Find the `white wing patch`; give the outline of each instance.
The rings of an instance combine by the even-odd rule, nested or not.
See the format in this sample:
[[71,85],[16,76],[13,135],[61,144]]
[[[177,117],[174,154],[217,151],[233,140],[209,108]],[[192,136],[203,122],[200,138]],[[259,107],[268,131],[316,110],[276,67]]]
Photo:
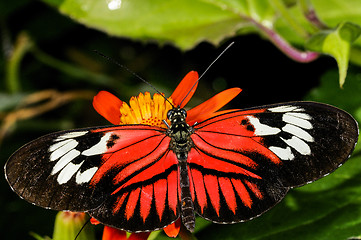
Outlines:
[[247,116],[248,119],[250,123],[254,126],[255,130],[254,134],[259,136],[272,135],[278,134],[278,133],[282,131],[280,129],[275,127],[271,127],[265,124],[260,123],[260,121],[258,118],[251,116]]
[[313,138],[308,132],[301,128],[297,126],[289,124],[287,124],[281,129],[285,132],[287,132],[304,140],[308,142],[313,142],[314,140]]
[[53,141],[61,141],[67,139],[71,139],[81,136],[82,136],[89,132],[87,131],[74,131],[76,132],[71,132],[61,135]]
[[290,160],[294,159],[295,156],[294,156],[290,147],[283,148],[279,147],[272,146],[268,148],[279,157],[284,160]]
[[296,106],[288,105],[285,105],[276,107],[272,108],[269,108],[268,111],[275,112],[294,112],[303,111],[305,110],[301,108]]
[[108,150],[107,143],[111,138],[114,133],[112,132],[108,132],[103,136],[101,137],[99,142],[87,149],[81,152],[75,148],[79,145],[79,143],[76,138],[84,135],[88,133],[88,131],[81,131],[77,132],[72,132],[64,134],[58,137],[54,141],[55,143],[50,146],[48,150],[50,154],[50,162],[56,161],[56,162],[51,172],[51,176],[52,175],[58,174],[57,179],[58,184],[65,184],[75,175],[75,182],[78,184],[86,183],[90,181],[98,169],[98,167],[92,167],[82,172],[80,170],[81,167],[85,161],[85,160],[77,164],[73,163],[72,161],[80,156],[84,156],[84,158],[88,156],[99,155],[103,154]]
[[88,169],[85,171],[81,173],[80,171],[77,172],[76,177],[76,183],[79,184],[89,182],[98,169],[97,167],[93,167],[93,168]]
[[283,121],[287,123],[288,123],[301,127],[305,129],[312,129],[312,124],[306,119],[300,118],[296,116],[285,113],[282,118]]
[[62,170],[59,174],[57,178],[58,183],[61,184],[67,183],[72,177],[80,168],[83,162],[79,164],[74,164],[70,162]]
[[108,132],[100,139],[99,143],[98,143],[90,148],[82,152],[82,155],[88,156],[97,155],[97,154],[106,152],[108,148],[107,147],[107,142],[108,142],[110,138],[113,134],[112,132]]
[[282,117],[282,121],[286,124],[281,128],[274,127],[262,124],[258,118],[251,116],[247,117],[255,129],[254,131],[255,135],[260,136],[275,135],[281,132],[285,132],[290,134],[293,136],[287,140],[281,137],[279,138],[288,145],[285,148],[277,146],[270,146],[269,149],[280,158],[283,160],[293,160],[295,156],[292,149],[299,153],[303,155],[311,155],[311,150],[308,143],[315,141],[311,134],[306,131],[312,129],[313,127],[311,122],[312,118],[309,114],[305,113],[305,109],[297,106],[289,105],[285,105],[266,109],[271,112],[283,114]]
[[80,152],[78,150],[74,149],[73,149],[66,153],[57,161],[52,170],[51,175],[53,175],[59,172],[60,171],[73,160],[80,155]]
[[298,152],[303,155],[309,155],[311,154],[311,150],[307,143],[299,138],[295,136],[294,136],[290,139],[285,139],[281,138],[283,141],[291,147],[295,149]]
[[50,161],[54,161],[58,159],[71,150],[75,148],[78,144],[78,143],[76,140],[72,139],[67,139],[50,146],[49,151],[52,152],[50,156]]

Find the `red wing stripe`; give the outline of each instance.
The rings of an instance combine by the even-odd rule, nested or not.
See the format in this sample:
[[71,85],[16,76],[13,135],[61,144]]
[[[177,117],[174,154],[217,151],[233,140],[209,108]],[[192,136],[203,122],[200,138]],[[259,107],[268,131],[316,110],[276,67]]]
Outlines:
[[189,183],[189,187],[191,195],[191,196],[193,203],[195,200],[195,196],[194,185],[192,176],[191,172],[191,168],[188,167],[187,171],[188,169]]
[[97,184],[110,170],[115,169],[120,169],[119,173],[114,177],[115,184],[119,184],[121,182],[126,182],[129,177],[137,171],[145,168],[151,164],[163,154],[167,151],[170,139],[168,137],[160,136],[155,136],[151,141],[149,137],[146,141],[128,146],[130,150],[125,150],[113,153],[111,153],[111,157],[108,158],[107,154],[104,154],[103,159],[107,158],[107,160],[98,170],[95,174],[92,179],[92,184]]
[[238,194],[238,195],[241,199],[244,205],[251,209],[252,205],[252,200],[248,191],[244,185],[241,180],[231,179],[233,185],[235,189]]
[[[260,143],[262,142],[260,137],[255,137],[253,138],[234,135],[229,135],[216,132],[203,132],[197,132],[191,136],[192,140],[196,144],[197,148],[203,149],[203,151],[207,152],[207,150],[213,148],[212,155],[217,155],[217,151],[224,150],[230,152],[235,152],[244,155],[248,153],[257,153],[264,156],[266,158],[270,159],[273,163],[278,164],[282,162],[274,153]],[[254,161],[249,158],[242,158],[240,163],[247,166],[254,166]],[[230,154],[231,158],[236,161],[236,159],[233,159],[234,155]],[[214,141],[215,138],[218,141]]]
[[205,169],[209,169],[214,170],[219,172],[228,173],[240,174],[254,178],[260,179],[261,177],[254,173],[234,164],[235,163],[230,163],[224,160],[221,160],[209,155],[201,151],[197,151],[197,152],[194,151],[189,154],[189,163],[192,164],[196,164],[203,167]]
[[138,188],[131,192],[127,202],[125,215],[127,220],[128,220],[133,216],[134,212],[135,209],[138,203],[140,192],[140,188]]
[[245,183],[255,195],[258,199],[263,199],[263,195],[261,191],[259,189],[257,185],[248,181],[249,180],[244,180]]
[[202,151],[207,152],[213,156],[220,159],[224,159],[224,160],[229,162],[229,161],[247,166],[247,167],[254,168],[257,166],[257,163],[255,162],[250,158],[239,152],[237,152],[227,149],[222,148],[218,148],[208,142],[205,141],[202,137],[203,137],[203,133],[199,134],[201,135],[193,134],[195,135],[191,137],[196,144],[197,148],[201,149]]
[[233,187],[231,182],[229,178],[220,177],[218,180],[219,181],[219,185],[225,199],[230,210],[235,214],[236,214],[237,203]]
[[167,192],[167,180],[163,179],[161,179],[154,183],[154,197],[156,209],[157,212],[159,217],[159,221],[162,221],[162,217],[165,207],[165,203]]
[[131,174],[131,178],[126,179],[128,180],[123,184],[122,184],[120,188],[125,188],[133,184],[138,184],[144,182],[164,173],[173,166],[177,164],[177,160],[175,154],[172,152],[168,152],[163,156],[159,159],[143,159],[143,161],[151,160],[156,162],[151,162],[147,165],[143,167],[143,162],[138,163],[142,166],[136,166],[136,167],[133,172],[128,173],[127,171],[120,171],[115,178],[115,183],[117,184],[119,180],[118,181],[117,177],[121,177],[123,178],[122,174],[127,175]]
[[149,215],[149,214],[151,207],[153,196],[153,184],[152,184],[142,187],[140,198],[140,213],[144,223],[145,221]]
[[114,215],[118,213],[124,202],[124,200],[125,200],[129,193],[127,192],[118,197],[117,198],[115,207],[113,209],[113,213]]
[[196,194],[198,204],[199,204],[202,215],[204,209],[207,205],[207,198],[204,183],[203,174],[199,171],[195,169],[192,169],[191,172],[191,177],[192,181],[194,184],[194,190]]
[[168,186],[168,200],[169,208],[173,211],[176,216],[177,212],[177,209],[179,200],[178,199],[178,171],[174,171],[168,175],[168,180],[167,178]]
[[236,126],[231,126],[223,124],[224,119],[225,120],[237,118],[242,118],[243,116],[252,115],[259,113],[265,112],[267,110],[265,109],[255,109],[253,110],[246,110],[248,111],[241,110],[237,110],[234,112],[228,112],[224,114],[220,115],[214,117],[204,121],[194,126],[195,129],[203,131],[204,129],[201,128],[206,128],[211,126],[211,129],[216,129],[216,131],[228,133],[234,133],[232,128]]
[[217,177],[213,175],[205,175],[204,178],[204,180],[207,192],[212,205],[218,216],[219,216],[220,204],[219,186],[218,185]]
[[[153,126],[136,124],[131,124],[127,125],[120,125],[111,127],[107,127],[91,128],[92,132],[96,132],[100,133],[103,132],[118,131],[116,132],[129,131],[134,132],[146,130],[152,132],[165,133],[166,131],[165,129]],[[84,130],[89,130],[86,128],[84,128]]]

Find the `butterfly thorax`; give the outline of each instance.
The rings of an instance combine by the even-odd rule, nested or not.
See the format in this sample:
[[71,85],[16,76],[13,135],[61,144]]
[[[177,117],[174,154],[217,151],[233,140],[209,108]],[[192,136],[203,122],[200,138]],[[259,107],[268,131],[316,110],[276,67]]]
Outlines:
[[170,120],[171,124],[168,129],[167,134],[171,139],[170,145],[170,149],[175,153],[179,161],[186,161],[188,153],[191,149],[193,145],[193,142],[190,137],[193,132],[193,128],[189,126],[186,122],[186,110],[179,108],[174,108],[168,112],[168,119]]

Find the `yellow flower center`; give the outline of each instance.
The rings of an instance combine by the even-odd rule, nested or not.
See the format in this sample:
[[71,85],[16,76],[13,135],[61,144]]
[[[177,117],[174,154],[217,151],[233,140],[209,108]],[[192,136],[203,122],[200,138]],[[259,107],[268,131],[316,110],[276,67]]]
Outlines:
[[169,102],[173,103],[171,98],[168,98],[168,103],[163,96],[157,93],[153,94],[153,100],[149,92],[144,92],[146,94],[140,93],[138,97],[133,97],[130,99],[129,106],[127,103],[123,102],[120,108],[121,117],[120,118],[120,124],[143,124],[165,128],[166,126],[163,122],[163,120],[167,120],[167,113],[171,108],[172,110],[172,106]]

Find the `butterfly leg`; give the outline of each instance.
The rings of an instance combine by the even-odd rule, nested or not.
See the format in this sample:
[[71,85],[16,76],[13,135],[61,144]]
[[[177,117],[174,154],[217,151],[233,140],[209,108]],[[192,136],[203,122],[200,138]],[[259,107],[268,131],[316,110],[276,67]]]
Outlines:
[[191,197],[188,171],[187,162],[185,161],[179,161],[178,167],[179,167],[180,178],[181,196],[181,215],[182,221],[185,227],[191,232],[193,232],[195,227],[195,222],[194,205]]

